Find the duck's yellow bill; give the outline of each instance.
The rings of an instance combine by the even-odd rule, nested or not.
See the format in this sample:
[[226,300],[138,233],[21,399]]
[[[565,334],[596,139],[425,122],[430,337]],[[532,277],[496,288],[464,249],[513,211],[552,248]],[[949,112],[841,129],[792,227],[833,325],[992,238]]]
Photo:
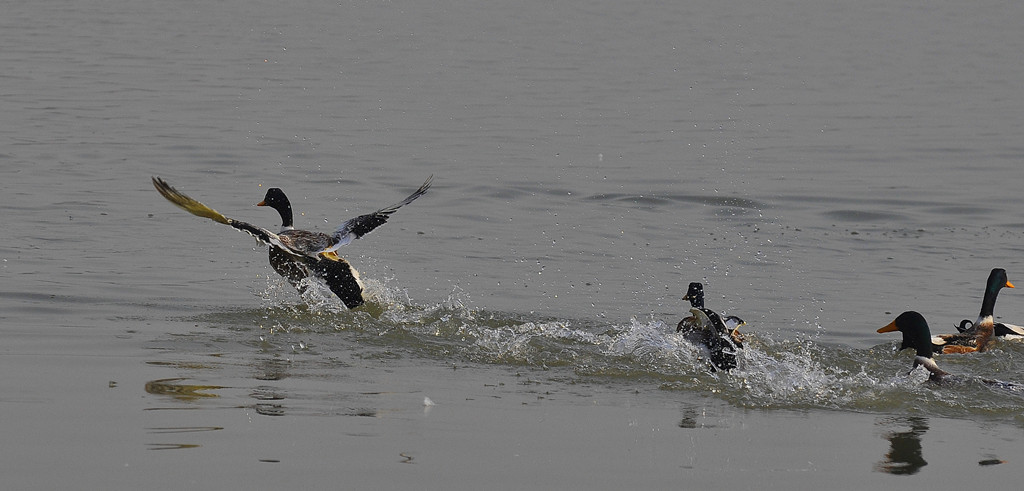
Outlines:
[[1015,286],[1009,281],[1007,281],[1005,285],[1005,287],[1011,288],[1015,288]]
[[878,333],[883,333],[897,331],[898,327],[896,326],[895,321],[894,321],[889,324],[888,325],[877,330]]

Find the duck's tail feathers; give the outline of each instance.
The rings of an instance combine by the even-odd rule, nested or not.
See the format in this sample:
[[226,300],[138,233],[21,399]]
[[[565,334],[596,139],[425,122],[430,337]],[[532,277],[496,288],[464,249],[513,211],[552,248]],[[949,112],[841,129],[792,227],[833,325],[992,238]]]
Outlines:
[[157,191],[169,201],[175,205],[194,215],[210,219],[220,223],[228,225],[252,236],[262,243],[275,246],[288,253],[298,256],[303,255],[293,251],[279,239],[278,235],[260,227],[241,221],[229,218],[206,205],[177,190],[162,179],[154,176],[152,182]]
[[211,219],[219,223],[230,224],[230,220],[222,214],[198,201],[179,191],[162,179],[154,176],[152,179],[153,185],[160,194],[173,204],[194,215]]

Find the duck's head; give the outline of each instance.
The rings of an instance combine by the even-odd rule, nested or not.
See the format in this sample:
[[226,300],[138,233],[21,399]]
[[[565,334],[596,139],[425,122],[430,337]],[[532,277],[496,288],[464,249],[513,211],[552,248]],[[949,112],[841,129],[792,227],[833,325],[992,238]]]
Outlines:
[[932,357],[933,348],[932,346],[930,330],[926,321],[920,313],[913,311],[908,311],[901,314],[892,322],[886,326],[878,329],[879,333],[899,331],[904,335],[900,350],[911,348],[916,350],[914,368],[920,365],[925,367],[930,373],[930,380],[937,381],[949,374],[938,368]]
[[919,313],[915,311],[908,311],[901,314],[892,322],[884,327],[878,329],[877,333],[883,333],[896,331],[900,331],[903,336],[903,340],[899,350],[911,348],[916,350],[916,355],[931,358],[933,350],[931,342],[931,336],[929,327],[924,317]]
[[987,281],[987,291],[998,292],[1002,287],[1015,288],[1015,287],[1008,279],[1005,269],[999,268],[993,268]]
[[293,224],[293,216],[290,202],[284,193],[280,188],[269,188],[262,202],[256,203],[256,206],[268,206],[273,208],[278,211],[282,219],[282,227],[291,227]]
[[1005,270],[1001,268],[994,268],[990,273],[986,286],[986,299],[991,296],[993,305],[996,296],[1001,289],[1005,287],[1010,288],[1015,288],[1015,286],[1009,281]]
[[702,283],[698,282],[690,282],[686,295],[681,299],[688,300],[693,308],[704,308],[704,296]]
[[1009,282],[1005,270],[1001,268],[993,268],[988,278],[980,312],[977,323],[987,322],[993,314],[995,302],[999,292],[1003,287],[1015,288],[1013,284]]

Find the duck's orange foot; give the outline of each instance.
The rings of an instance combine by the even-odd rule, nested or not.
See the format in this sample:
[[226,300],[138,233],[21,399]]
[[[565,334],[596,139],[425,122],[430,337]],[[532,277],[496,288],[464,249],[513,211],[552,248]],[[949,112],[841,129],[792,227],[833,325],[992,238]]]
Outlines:
[[745,337],[736,329],[731,332],[730,335],[734,343],[741,344],[745,341]]
[[326,258],[333,261],[340,261],[340,257],[339,256],[336,252],[332,251],[324,251],[320,253],[320,254]]

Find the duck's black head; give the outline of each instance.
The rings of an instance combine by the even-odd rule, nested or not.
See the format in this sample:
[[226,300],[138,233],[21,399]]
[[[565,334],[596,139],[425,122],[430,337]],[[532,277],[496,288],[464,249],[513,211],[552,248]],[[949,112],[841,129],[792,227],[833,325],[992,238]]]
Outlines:
[[686,295],[682,299],[690,302],[692,308],[704,308],[704,296],[702,283],[696,282],[690,282]]
[[288,199],[280,188],[269,188],[262,202],[257,203],[257,206],[269,206],[278,211],[282,219],[282,227],[293,227],[293,217],[292,208]]
[[900,331],[903,335],[903,340],[899,350],[910,348],[917,350],[915,355],[931,359],[933,351],[930,329],[925,319],[920,313],[913,311],[908,311],[901,314],[892,322],[886,326],[879,329],[877,332],[882,333],[896,331]]
[[1015,288],[1014,285],[1009,282],[1005,269],[999,268],[994,268],[990,273],[987,283],[987,290],[997,291],[1004,287]]
[[998,294],[1001,289],[1005,287],[1011,288],[1015,288],[1013,284],[1009,282],[1005,269],[999,268],[994,268],[990,273],[987,283],[981,310],[979,317],[982,318],[993,314],[994,306]]

